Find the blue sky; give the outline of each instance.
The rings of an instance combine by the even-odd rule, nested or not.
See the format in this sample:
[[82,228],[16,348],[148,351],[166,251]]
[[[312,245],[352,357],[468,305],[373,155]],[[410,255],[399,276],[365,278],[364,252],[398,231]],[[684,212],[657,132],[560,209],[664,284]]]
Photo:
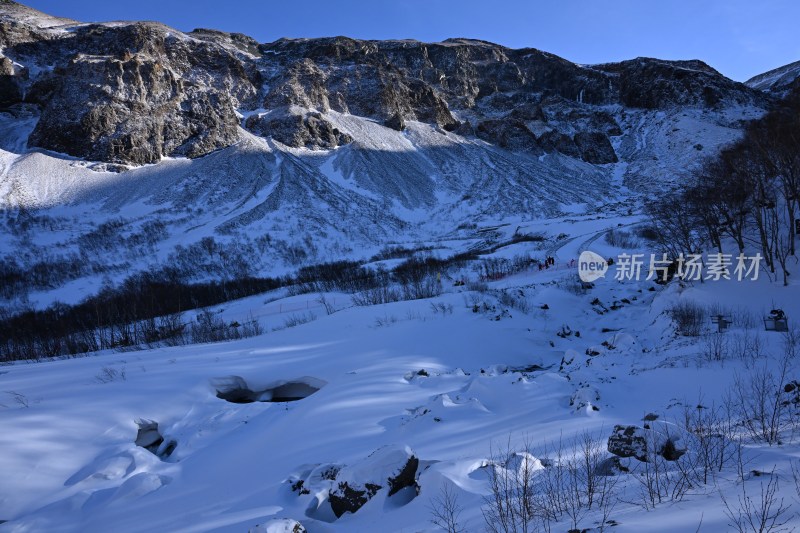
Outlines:
[[127,20],[157,20],[184,31],[202,27],[245,33],[264,43],[282,37],[313,37],[339,35],[371,39],[412,38],[424,41],[437,41],[450,37],[468,37],[487,40],[511,47],[535,47],[579,63],[597,63],[646,56],[670,59],[701,59],[731,78],[743,81],[754,75],[800,59],[797,23],[800,18],[800,3],[796,0],[661,0],[496,0],[492,1],[458,0],[312,0],[296,1],[252,0],[144,0],[126,1],[90,0],[23,0],[27,5],[55,15],[86,21]]

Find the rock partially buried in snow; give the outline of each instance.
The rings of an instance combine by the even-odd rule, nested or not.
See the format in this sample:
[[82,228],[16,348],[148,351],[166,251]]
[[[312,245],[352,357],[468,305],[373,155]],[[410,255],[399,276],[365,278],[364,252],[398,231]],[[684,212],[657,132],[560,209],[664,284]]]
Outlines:
[[137,436],[135,442],[136,445],[146,449],[152,453],[163,459],[169,457],[174,451],[178,444],[173,440],[166,441],[159,430],[158,423],[154,421],[141,419],[136,421],[138,428]]
[[296,520],[283,518],[281,519],[274,519],[269,521],[262,525],[259,525],[249,529],[249,533],[306,533],[306,528]]
[[610,453],[622,458],[634,457],[640,461],[647,462],[647,438],[644,429],[640,427],[631,425],[626,426],[616,425],[614,428],[614,433],[608,438],[607,448]]
[[659,456],[668,461],[676,461],[686,453],[686,447],[681,444],[683,440],[683,431],[672,424],[662,422],[648,425],[644,428],[633,425],[623,426],[618,424],[614,428],[614,432],[608,439],[607,448],[610,453],[623,458],[633,457],[642,462],[648,462],[655,455]]
[[363,461],[355,465],[343,468],[338,474],[334,483],[334,487],[329,496],[330,505],[337,518],[348,512],[354,513],[370,500],[380,489],[387,488],[389,497],[408,487],[417,487],[416,476],[419,460],[409,447],[391,446],[386,446],[375,451]]
[[326,384],[324,381],[309,377],[305,377],[294,381],[284,381],[262,389],[250,387],[244,379],[239,376],[230,376],[213,380],[212,384],[215,388],[217,397],[232,403],[240,404],[258,402],[285,402],[301,400],[315,393]]
[[158,423],[150,420],[141,420],[136,423],[139,426],[135,443],[138,446],[145,448],[149,448],[153,446],[158,446],[163,440],[163,438],[158,430]]

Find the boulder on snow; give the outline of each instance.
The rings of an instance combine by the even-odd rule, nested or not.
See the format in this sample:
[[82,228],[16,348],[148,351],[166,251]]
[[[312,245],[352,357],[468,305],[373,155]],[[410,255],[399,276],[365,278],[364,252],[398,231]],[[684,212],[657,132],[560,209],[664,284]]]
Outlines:
[[616,456],[612,456],[600,461],[595,468],[594,473],[601,476],[613,476],[629,472],[629,468],[624,464],[622,462],[620,457]]
[[163,459],[169,457],[174,451],[178,444],[173,440],[166,441],[159,430],[157,422],[150,420],[141,419],[136,421],[138,427],[137,436],[135,442],[136,445],[146,449],[152,453]]
[[416,487],[416,477],[419,461],[410,448],[397,446],[385,446],[374,452],[363,461],[355,465],[345,467],[340,470],[334,482],[334,486],[329,495],[329,501],[332,509],[337,518],[348,512],[354,513],[370,500],[380,489],[387,488],[389,497],[408,487]]
[[613,434],[608,438],[607,449],[610,453],[622,458],[633,457],[643,462],[647,462],[647,443],[646,430],[640,427],[632,425],[615,425]]
[[616,456],[625,458],[632,457],[643,462],[647,462],[652,452],[668,461],[676,461],[687,452],[686,447],[682,444],[683,438],[683,431],[671,424],[661,422],[649,425],[644,428],[633,425],[623,426],[618,424],[614,428],[614,433],[609,437],[607,447],[608,451]]
[[137,420],[138,430],[135,442],[136,445],[144,448],[149,448],[154,446],[157,448],[160,443],[164,441],[158,429],[158,423],[151,420]]

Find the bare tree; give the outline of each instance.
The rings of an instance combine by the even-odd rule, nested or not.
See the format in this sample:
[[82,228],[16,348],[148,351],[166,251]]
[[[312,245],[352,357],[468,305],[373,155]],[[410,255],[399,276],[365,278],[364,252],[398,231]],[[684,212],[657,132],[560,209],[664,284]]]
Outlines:
[[489,477],[490,495],[485,497],[482,510],[487,530],[491,533],[527,533],[537,530],[534,521],[534,473],[538,468],[538,463],[528,451],[530,447],[526,445],[523,452],[516,452],[511,449],[510,438],[507,444],[501,452],[490,451],[490,460],[487,466]]
[[463,511],[463,506],[459,503],[456,489],[452,482],[444,482],[438,495],[432,498],[429,507],[432,523],[449,533],[460,533],[464,531],[459,522],[459,518]]
[[765,442],[771,446],[780,442],[781,435],[787,424],[787,406],[782,397],[783,385],[791,368],[791,358],[785,354],[778,362],[778,367],[776,371],[772,371],[766,363],[754,366],[746,375],[737,373],[734,378],[734,385],[733,390],[735,407],[743,425],[753,439]]
[[741,483],[741,493],[737,495],[737,503],[730,502],[721,490],[720,494],[730,526],[740,533],[767,533],[785,531],[790,531],[783,527],[791,517],[787,514],[790,506],[784,504],[784,499],[778,495],[778,478],[773,471],[766,476],[767,482],[761,481],[759,493],[753,497],[748,491],[746,482]]

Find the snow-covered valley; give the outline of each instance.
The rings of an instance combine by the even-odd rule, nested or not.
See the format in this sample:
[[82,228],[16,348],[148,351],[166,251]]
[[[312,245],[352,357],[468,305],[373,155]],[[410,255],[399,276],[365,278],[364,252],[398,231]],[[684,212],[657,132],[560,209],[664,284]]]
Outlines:
[[[458,38],[433,43],[339,37],[258,42],[247,35],[199,29],[185,33],[156,22],[83,22],[57,18],[8,0],[0,1],[0,532],[407,532],[774,532],[800,529],[800,289],[796,277],[800,206],[800,80],[794,63],[739,84],[699,60],[638,59],[582,66],[542,51]],[[724,252],[728,275],[687,280],[685,254],[702,260],[694,265],[721,273]],[[641,257],[641,276],[616,274]],[[744,257],[764,260],[741,277]],[[662,256],[665,280],[647,271]]]

